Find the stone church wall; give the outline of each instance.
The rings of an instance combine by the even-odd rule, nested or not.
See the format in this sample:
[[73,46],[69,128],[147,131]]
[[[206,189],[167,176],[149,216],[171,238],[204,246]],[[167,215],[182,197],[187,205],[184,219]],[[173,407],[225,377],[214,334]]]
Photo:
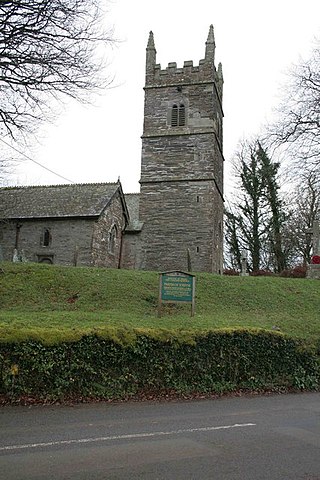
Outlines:
[[138,269],[141,264],[141,232],[131,232],[125,234],[123,238],[123,246],[121,260],[121,268],[128,269]]
[[187,270],[189,265],[193,271],[222,271],[222,256],[217,254],[219,250],[222,238],[222,226],[219,222],[221,211],[215,211],[214,205],[220,205],[215,201],[218,194],[214,182],[188,181],[174,184],[164,182],[158,185],[155,191],[151,185],[148,190],[148,185],[144,185],[144,201],[140,208],[142,215],[144,207],[149,216],[148,221],[144,225],[142,232],[143,246],[142,254],[143,262],[139,268],[151,270],[159,270],[159,264],[162,270]]
[[[68,219],[39,219],[21,220],[17,222],[7,222],[2,227],[2,244],[4,260],[9,261],[13,259],[16,244],[18,254],[22,259],[33,262],[39,262],[43,261],[66,265],[92,265],[91,250],[93,226],[93,220],[83,219]],[[50,238],[49,245],[43,246],[44,231],[47,229],[50,233]]]
[[[122,247],[122,234],[125,224],[125,219],[123,213],[123,209],[119,193],[117,193],[110,204],[105,209],[94,226],[94,230],[92,246],[92,261],[95,266],[114,268],[119,268],[119,264]],[[110,237],[112,234],[112,229],[114,229],[114,233],[113,246],[110,245]]]
[[[118,191],[110,203],[99,217],[74,217],[39,219],[34,218],[6,221],[1,224],[0,233],[1,237],[0,242],[3,260],[10,261],[14,259],[18,261],[42,262],[65,265],[94,266],[101,266],[118,269],[121,249],[122,233],[125,223],[122,204]],[[110,248],[110,236],[114,227],[113,248]]]

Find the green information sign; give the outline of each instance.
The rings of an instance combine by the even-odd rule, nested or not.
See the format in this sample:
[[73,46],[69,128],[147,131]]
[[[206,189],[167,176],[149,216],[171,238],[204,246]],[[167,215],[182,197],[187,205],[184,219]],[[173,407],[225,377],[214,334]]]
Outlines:
[[195,279],[194,275],[179,271],[172,271],[170,272],[165,272],[160,274],[159,303],[159,315],[161,315],[161,307],[162,303],[191,303],[192,307],[192,315],[194,315],[194,307],[195,285]]

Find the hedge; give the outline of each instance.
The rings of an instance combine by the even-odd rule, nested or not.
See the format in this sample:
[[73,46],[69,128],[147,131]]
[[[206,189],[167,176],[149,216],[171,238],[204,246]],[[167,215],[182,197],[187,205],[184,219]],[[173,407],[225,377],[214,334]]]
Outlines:
[[242,389],[318,389],[320,384],[319,359],[316,350],[306,345],[303,341],[288,338],[277,332],[245,330],[220,330],[203,333],[176,333],[133,330],[124,334],[100,336],[96,334],[84,336],[77,341],[65,342],[49,345],[37,340],[31,340],[14,343],[0,343],[0,394],[10,402],[26,396],[55,400],[70,398],[126,399],[152,392],[159,395],[168,392],[178,394],[203,394],[220,393]]

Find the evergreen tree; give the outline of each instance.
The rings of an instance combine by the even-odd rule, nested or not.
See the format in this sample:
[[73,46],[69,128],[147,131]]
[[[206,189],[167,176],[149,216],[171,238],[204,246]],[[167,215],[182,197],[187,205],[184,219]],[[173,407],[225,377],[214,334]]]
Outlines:
[[258,141],[257,155],[260,166],[261,183],[263,184],[263,195],[265,196],[267,207],[270,213],[268,238],[270,243],[270,252],[274,259],[273,263],[275,272],[279,273],[287,267],[287,263],[284,251],[282,245],[282,228],[285,221],[285,214],[279,192],[279,185],[277,180],[280,164],[276,162],[272,162],[267,153]]
[[249,250],[248,267],[253,273],[262,268],[268,268],[280,273],[286,266],[286,259],[282,244],[282,232],[285,219],[284,208],[280,197],[278,180],[277,180],[280,164],[272,161],[259,141],[243,144],[241,151],[237,155],[235,166],[236,175],[239,181],[239,186],[240,195],[232,202],[230,211],[226,212],[226,242],[229,253],[231,264],[236,265],[240,268],[241,256],[241,249]]
[[238,233],[238,228],[239,218],[230,211],[226,209],[224,213],[225,213],[225,244],[229,251],[230,265],[231,269],[241,269],[241,252],[240,241]]

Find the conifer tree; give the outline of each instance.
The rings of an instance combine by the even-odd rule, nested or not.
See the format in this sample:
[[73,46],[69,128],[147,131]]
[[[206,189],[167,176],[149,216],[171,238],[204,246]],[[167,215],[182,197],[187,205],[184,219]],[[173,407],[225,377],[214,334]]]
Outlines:
[[231,262],[240,266],[240,252],[244,249],[249,251],[249,269],[253,272],[257,272],[261,268],[268,268],[280,273],[286,266],[286,260],[282,245],[282,231],[285,218],[283,205],[280,196],[277,177],[280,165],[272,161],[259,141],[243,144],[241,151],[237,155],[235,166],[236,174],[240,193],[232,203],[231,208],[226,214],[226,244],[232,258]]
[[261,183],[263,184],[263,193],[270,216],[268,238],[270,245],[270,251],[274,259],[273,263],[275,272],[279,273],[284,270],[287,266],[285,255],[282,245],[282,228],[285,221],[285,214],[279,192],[279,185],[277,179],[280,164],[277,162],[272,162],[266,151],[262,147],[258,141],[258,146],[257,155],[260,166]]

